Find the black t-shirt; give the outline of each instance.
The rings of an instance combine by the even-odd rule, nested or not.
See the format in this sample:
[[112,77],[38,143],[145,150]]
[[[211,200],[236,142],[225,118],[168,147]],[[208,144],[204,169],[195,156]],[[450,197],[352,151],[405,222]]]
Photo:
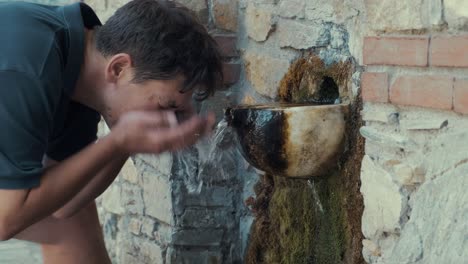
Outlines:
[[0,4],[0,77],[0,189],[24,189],[38,186],[43,172],[42,158],[46,155],[55,160],[62,161],[96,140],[97,124],[100,119],[99,113],[85,106],[69,100],[79,75],[84,55],[84,27],[92,28],[101,24],[91,7],[81,3],[58,7],[19,2],[5,2]]

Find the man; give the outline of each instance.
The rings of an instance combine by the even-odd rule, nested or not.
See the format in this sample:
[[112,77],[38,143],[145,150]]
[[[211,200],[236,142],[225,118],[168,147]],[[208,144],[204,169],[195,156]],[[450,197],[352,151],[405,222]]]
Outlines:
[[[192,96],[203,99],[212,94],[222,78],[220,56],[215,43],[202,26],[187,9],[169,1],[135,0],[123,6],[102,26],[91,8],[81,3],[58,7],[15,2],[0,3],[0,149],[0,240],[14,238],[41,243],[45,264],[56,263],[110,263],[104,244],[95,206],[94,199],[110,185],[129,156],[136,153],[158,153],[177,150],[189,146],[208,133],[215,122],[212,114],[206,117],[194,115],[179,123],[176,116],[187,116],[191,111]],[[101,115],[111,128],[110,134],[96,141],[96,127]]]

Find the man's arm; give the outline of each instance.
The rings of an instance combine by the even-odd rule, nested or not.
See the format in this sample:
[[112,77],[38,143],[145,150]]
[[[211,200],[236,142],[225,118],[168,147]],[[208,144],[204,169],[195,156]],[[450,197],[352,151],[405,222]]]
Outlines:
[[[158,153],[176,150],[190,145],[198,141],[198,135],[204,135],[212,126],[214,122],[214,116],[206,120],[196,116],[179,125],[169,127],[168,119],[175,119],[174,114],[163,113],[135,112],[123,116],[111,133],[104,137],[96,143],[89,146],[61,163],[46,169],[42,177],[40,187],[28,190],[0,190],[0,240],[5,240],[10,238],[27,227],[53,213],[63,206],[81,191],[106,164],[110,163],[115,156],[127,155],[135,153]],[[103,181],[108,181],[114,175],[106,174]]]
[[[112,183],[117,176],[124,164],[128,158],[128,155],[115,155],[109,163],[105,165],[91,181],[74,197],[67,203],[53,214],[53,216],[60,219],[67,218],[72,216],[78,212],[106,190]],[[59,163],[48,158],[46,163],[55,165]]]

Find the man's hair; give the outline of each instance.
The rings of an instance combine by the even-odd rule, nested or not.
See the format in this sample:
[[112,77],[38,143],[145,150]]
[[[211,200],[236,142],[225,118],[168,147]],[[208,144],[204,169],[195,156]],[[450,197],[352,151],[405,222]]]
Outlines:
[[96,38],[96,48],[106,57],[121,53],[126,53],[130,55],[135,69],[135,75],[134,82],[139,83],[149,80],[163,80],[172,79],[181,74],[186,78],[182,93],[193,89],[198,100],[202,100],[213,94],[218,86],[222,84],[222,65],[220,51],[214,39],[210,36],[205,28],[198,20],[192,11],[174,1],[160,0],[133,0],[118,9],[103,26],[97,29]]

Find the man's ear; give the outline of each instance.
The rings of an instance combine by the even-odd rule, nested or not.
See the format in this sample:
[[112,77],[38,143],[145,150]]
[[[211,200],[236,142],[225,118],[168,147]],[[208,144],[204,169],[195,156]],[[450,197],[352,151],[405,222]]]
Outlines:
[[107,82],[116,83],[120,80],[127,78],[132,78],[132,61],[130,55],[125,53],[120,53],[111,57],[108,62],[105,73],[105,78]]

